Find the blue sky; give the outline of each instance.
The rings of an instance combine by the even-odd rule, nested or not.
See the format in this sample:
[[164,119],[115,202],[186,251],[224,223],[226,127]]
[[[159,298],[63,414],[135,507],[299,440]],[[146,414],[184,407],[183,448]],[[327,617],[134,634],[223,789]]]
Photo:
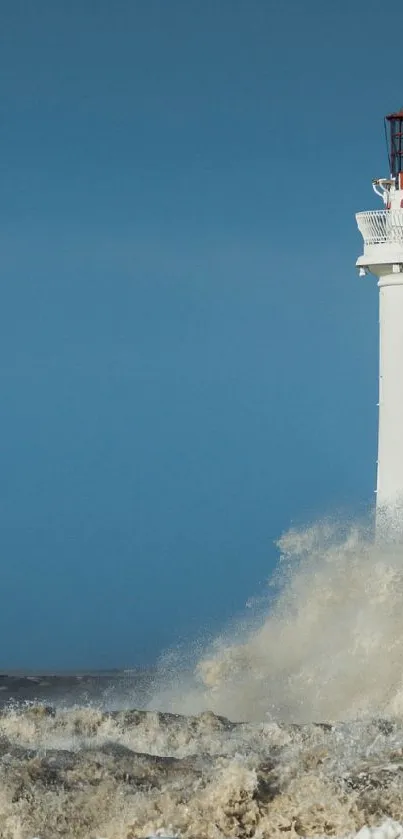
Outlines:
[[3,282],[0,312],[0,381],[1,387],[0,496],[2,668],[110,667],[152,663],[163,649],[221,627],[264,584],[276,559],[273,541],[291,524],[342,510],[353,516],[372,501],[375,480],[377,375],[377,291],[374,279],[358,280],[353,266],[361,248],[353,213],[376,206],[370,178],[387,174],[382,115],[403,104],[400,51],[386,46],[403,25],[402,3],[392,0],[384,12],[379,2],[340,0],[336,3],[258,0],[40,0],[2,0],[0,44],[1,156],[0,238]]

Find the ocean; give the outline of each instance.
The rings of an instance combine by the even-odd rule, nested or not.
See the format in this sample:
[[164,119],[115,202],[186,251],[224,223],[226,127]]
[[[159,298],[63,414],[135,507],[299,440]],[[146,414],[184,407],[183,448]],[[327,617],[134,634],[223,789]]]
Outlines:
[[361,839],[398,839],[403,833],[403,546],[376,543],[362,527],[337,527],[327,522],[308,530],[288,532],[279,542],[280,559],[276,575],[244,614],[211,643],[201,641],[193,651],[168,651],[155,670],[81,674],[5,673],[0,675],[0,839],[68,839],[132,839],[157,835],[201,839],[277,839],[287,837],[357,837]]

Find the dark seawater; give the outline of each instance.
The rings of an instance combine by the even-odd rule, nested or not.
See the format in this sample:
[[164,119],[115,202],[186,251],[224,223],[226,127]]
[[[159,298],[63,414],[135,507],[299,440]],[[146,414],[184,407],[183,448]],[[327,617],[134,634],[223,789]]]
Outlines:
[[78,705],[89,705],[106,707],[110,709],[134,707],[143,708],[147,703],[151,695],[154,671],[138,668],[128,670],[118,670],[69,673],[24,672],[20,671],[0,673],[0,709],[15,703],[33,703],[48,704],[60,708],[66,708]]

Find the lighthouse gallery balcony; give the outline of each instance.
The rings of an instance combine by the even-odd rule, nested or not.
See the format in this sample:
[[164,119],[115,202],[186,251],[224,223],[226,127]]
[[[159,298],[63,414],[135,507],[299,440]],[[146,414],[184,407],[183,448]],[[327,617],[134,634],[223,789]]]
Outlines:
[[373,210],[362,212],[356,214],[356,219],[359,230],[364,240],[364,245],[368,246],[387,243],[391,243],[403,245],[403,209],[385,210]]

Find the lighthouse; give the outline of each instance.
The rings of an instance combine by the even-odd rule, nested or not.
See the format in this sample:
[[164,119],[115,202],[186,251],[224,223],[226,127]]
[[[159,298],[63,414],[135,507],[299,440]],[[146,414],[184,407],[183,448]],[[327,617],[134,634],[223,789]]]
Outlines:
[[389,177],[373,180],[373,189],[383,204],[383,208],[361,212],[356,215],[357,224],[363,239],[363,253],[356,262],[361,277],[370,274],[376,276],[379,289],[379,410],[376,509],[376,526],[377,536],[403,539],[403,109],[385,117],[389,162]]

